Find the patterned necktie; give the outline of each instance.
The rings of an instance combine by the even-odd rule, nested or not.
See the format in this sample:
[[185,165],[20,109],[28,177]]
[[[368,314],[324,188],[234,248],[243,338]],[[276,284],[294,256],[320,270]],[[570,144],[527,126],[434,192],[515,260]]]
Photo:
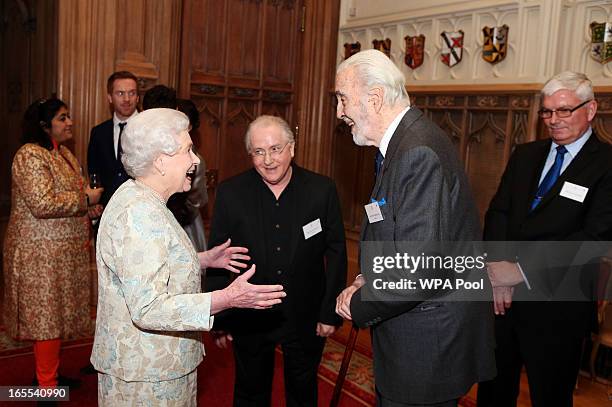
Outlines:
[[121,144],[121,140],[122,134],[127,123],[125,122],[120,122],[118,125],[120,129],[118,140],[117,153],[117,160],[120,161],[121,161],[122,149]]
[[374,161],[375,167],[375,178],[377,177],[381,169],[384,158],[379,149],[377,152],[375,158],[375,163]]
[[531,207],[532,212],[538,205],[544,196],[549,192],[552,187],[556,182],[560,175],[565,153],[567,153],[567,149],[563,146],[556,147],[557,152],[554,163],[545,176],[537,190],[536,196],[533,201]]

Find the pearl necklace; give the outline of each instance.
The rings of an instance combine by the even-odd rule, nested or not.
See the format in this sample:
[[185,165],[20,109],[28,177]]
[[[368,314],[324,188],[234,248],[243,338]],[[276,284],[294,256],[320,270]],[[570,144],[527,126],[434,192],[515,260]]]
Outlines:
[[166,204],[166,200],[164,200],[160,194],[151,187],[146,184],[140,180],[134,179],[135,183],[142,187],[144,189],[148,191],[159,201],[165,206]]

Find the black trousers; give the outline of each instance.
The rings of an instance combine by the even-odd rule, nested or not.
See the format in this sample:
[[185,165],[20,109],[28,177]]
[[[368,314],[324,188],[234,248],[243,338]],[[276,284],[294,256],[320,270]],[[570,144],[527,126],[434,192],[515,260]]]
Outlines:
[[324,339],[313,334],[312,338],[300,339],[294,335],[281,341],[257,337],[243,336],[234,338],[233,345],[236,370],[234,394],[234,406],[241,407],[268,407],[271,403],[271,394],[274,369],[275,347],[280,343],[283,352],[285,393],[286,406],[290,407],[305,406],[317,407],[318,392],[317,373],[324,346]]
[[521,369],[524,364],[527,374],[532,407],[571,407],[573,403],[573,392],[577,378],[579,367],[583,338],[575,334],[563,334],[563,328],[550,332],[543,329],[536,332],[530,329],[524,329],[507,315],[496,318],[496,360],[498,373],[496,379],[478,384],[477,407],[516,407],[519,393]]

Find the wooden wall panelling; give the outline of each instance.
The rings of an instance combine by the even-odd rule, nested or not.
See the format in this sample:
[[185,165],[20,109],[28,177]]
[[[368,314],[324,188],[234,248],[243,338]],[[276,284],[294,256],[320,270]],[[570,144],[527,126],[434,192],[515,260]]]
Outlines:
[[358,147],[354,143],[348,126],[342,122],[337,125],[333,136],[335,140],[335,148],[338,152],[332,161],[334,178],[336,183],[344,217],[346,231],[358,232],[363,216],[363,206],[367,201],[374,183],[374,161],[375,149]]
[[[209,201],[213,201],[215,189],[211,188],[217,184],[219,163],[219,150],[221,135],[221,120],[224,102],[223,94],[216,96],[214,92],[218,91],[220,87],[202,86],[199,91],[206,94],[200,95],[193,93],[191,97],[200,112],[200,129],[195,133],[192,132],[192,137],[200,154],[205,158],[208,178],[207,183],[209,187]],[[212,215],[212,205],[207,205],[205,211],[205,218],[209,219]]]
[[224,134],[221,141],[221,153],[219,157],[219,177],[221,181],[248,169],[252,166],[248,155],[245,148],[244,137],[249,123],[254,120],[257,115],[257,103],[256,90],[250,99],[243,89],[238,93],[246,96],[239,97],[233,92],[227,102],[227,112],[226,116]]
[[228,20],[228,12],[229,4],[227,0],[183,0],[183,6],[180,60],[179,95],[183,97],[192,98],[196,104],[200,113],[201,126],[197,134],[199,151],[206,161],[208,175],[215,174],[210,178],[212,183],[207,182],[209,203],[203,215],[207,221],[212,213],[216,186],[222,161],[221,155],[226,129],[226,116],[228,89],[226,81],[229,27]]
[[116,70],[128,70],[138,75],[140,87],[149,87],[158,81],[176,87],[178,77],[181,6],[180,0],[137,0],[128,2],[116,0],[63,0],[58,4],[58,93],[70,106],[75,125],[73,132],[75,141],[75,152],[82,165],[86,166],[86,152],[90,128],[111,116],[106,96],[106,82],[109,75]]
[[612,143],[612,90],[608,93],[604,93],[596,94],[596,98],[598,102],[598,110],[593,126],[600,139],[609,143]]
[[[294,111],[295,107],[294,101],[296,96],[289,90],[282,91],[280,90],[264,90],[263,93],[260,110],[260,114],[273,115],[282,117],[286,119],[290,125],[295,122],[295,115]],[[284,86],[288,88],[293,85],[289,84]]]
[[257,87],[260,79],[261,69],[263,38],[263,2],[250,0],[226,0],[228,4],[227,22],[228,28],[225,46],[227,50],[227,73],[230,78],[237,79],[244,79],[244,81],[232,81],[233,83],[245,86],[249,85]]
[[0,118],[3,124],[3,135],[0,139],[0,155],[2,162],[0,173],[0,216],[6,221],[10,212],[11,164],[15,153],[20,145],[19,141],[21,125],[21,119],[31,97],[29,89],[30,79],[28,73],[30,66],[30,49],[34,33],[27,24],[29,19],[33,18],[34,10],[29,8],[21,9],[16,1],[5,1],[0,4],[3,18],[0,22],[0,33],[1,37],[0,46],[0,84],[2,91],[0,95]]
[[[262,113],[278,115],[286,119],[291,125],[295,125],[295,102],[301,66],[297,63],[301,54],[299,24],[303,1],[251,0],[183,0],[183,26],[181,50],[180,95],[207,100],[197,103],[202,115],[209,117],[216,116],[214,127],[203,127],[199,134],[202,153],[211,171],[217,171],[216,178],[223,180],[252,166],[244,147],[244,135],[249,122]],[[209,185],[210,200],[214,201],[215,185]],[[218,113],[210,107],[213,99],[215,107],[220,107]]]
[[283,89],[291,89],[295,84],[294,79],[297,73],[295,68],[296,56],[300,50],[300,39],[295,33],[299,28],[301,11],[299,2],[288,2],[275,5],[275,2],[267,2],[265,10],[264,51],[263,66],[263,84],[267,87],[274,87],[275,85]]
[[[49,97],[56,92],[57,86],[57,43],[58,39],[57,34],[57,6],[54,2],[36,1],[29,1],[35,8],[35,34],[31,37],[32,43],[29,50],[31,63],[29,69],[30,85],[30,102],[41,97]],[[13,58],[15,54],[10,56]]]
[[109,116],[108,105],[105,95],[106,79],[113,70],[114,65],[115,21],[115,2],[111,0],[101,2],[93,0],[64,0],[59,3],[58,66],[58,95],[69,105],[74,122],[73,132],[74,140],[74,151],[82,166],[86,166],[86,153],[90,128]]
[[116,12],[117,40],[115,70],[127,70],[148,81],[141,83],[148,87],[156,83],[160,83],[173,87],[178,86],[180,31],[180,27],[182,4],[180,0],[132,0],[117,2]]
[[0,245],[2,242],[10,210],[11,188],[11,167],[14,154],[20,146],[21,125],[24,112],[30,103],[41,97],[49,97],[56,92],[57,55],[57,3],[28,0],[5,0],[0,3],[0,84],[0,121],[3,125],[3,135],[0,139]]
[[[181,50],[181,68],[179,89],[181,94],[186,97],[190,94],[192,85],[213,83],[219,85],[225,85],[226,60],[227,48],[227,33],[228,29],[227,18],[228,1],[210,0],[183,0],[183,12]],[[219,89],[210,89],[201,93],[209,93],[213,90],[215,95],[219,95]],[[221,88],[221,94],[223,94],[223,88]]]
[[295,112],[296,106],[295,102],[296,98],[295,94],[299,88],[300,68],[296,65],[301,51],[302,37],[300,30],[300,19],[302,12],[301,1],[269,1],[265,3],[264,16],[262,74],[261,82],[262,92],[261,102],[259,108],[259,114],[270,114],[282,117],[293,127],[297,125]]
[[502,112],[474,111],[469,113],[470,118],[467,137],[468,143],[466,154],[462,156],[467,174],[481,219],[483,219],[491,199],[495,192],[505,166],[504,153],[507,144],[511,144],[511,140],[506,139],[505,130],[508,115]]
[[535,138],[535,128],[529,128],[529,116],[536,113],[531,107],[534,102],[534,97],[528,94],[500,92],[489,90],[474,91],[466,88],[463,94],[457,91],[428,95],[424,92],[416,92],[415,104],[428,112],[429,117],[441,127],[458,146],[458,152],[472,186],[474,196],[482,219],[497,186],[506,163],[515,144]]
[[297,105],[298,109],[297,120],[299,127],[298,148],[296,152],[296,160],[305,167],[329,175],[333,173],[334,156],[333,152],[336,134],[335,103],[334,87],[340,6],[340,0],[304,0],[305,14],[303,18],[305,30],[303,36],[302,60],[299,85]]
[[224,103],[223,96],[217,97],[206,95],[191,94],[192,99],[196,105],[200,114],[200,129],[198,133],[199,137],[195,142],[199,148],[199,152],[211,153],[207,163],[207,168],[219,168],[217,152],[219,146],[221,135],[221,125]]
[[218,181],[221,162],[220,156],[223,139],[227,91],[225,75],[227,63],[227,43],[228,27],[227,18],[228,2],[215,0],[184,0],[183,7],[182,38],[181,42],[179,92],[182,97],[191,97],[196,104],[200,113],[201,126],[196,136],[199,153],[205,158],[207,169],[207,179],[209,203],[203,213],[205,221],[211,218],[216,186]]

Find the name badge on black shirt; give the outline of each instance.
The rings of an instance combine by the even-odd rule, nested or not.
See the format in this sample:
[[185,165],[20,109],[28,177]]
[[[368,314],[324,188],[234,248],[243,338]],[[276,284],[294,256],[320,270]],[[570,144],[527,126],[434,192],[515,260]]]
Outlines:
[[315,235],[321,232],[322,232],[322,228],[321,224],[320,219],[317,219],[303,226],[303,228],[304,236],[306,240]]

